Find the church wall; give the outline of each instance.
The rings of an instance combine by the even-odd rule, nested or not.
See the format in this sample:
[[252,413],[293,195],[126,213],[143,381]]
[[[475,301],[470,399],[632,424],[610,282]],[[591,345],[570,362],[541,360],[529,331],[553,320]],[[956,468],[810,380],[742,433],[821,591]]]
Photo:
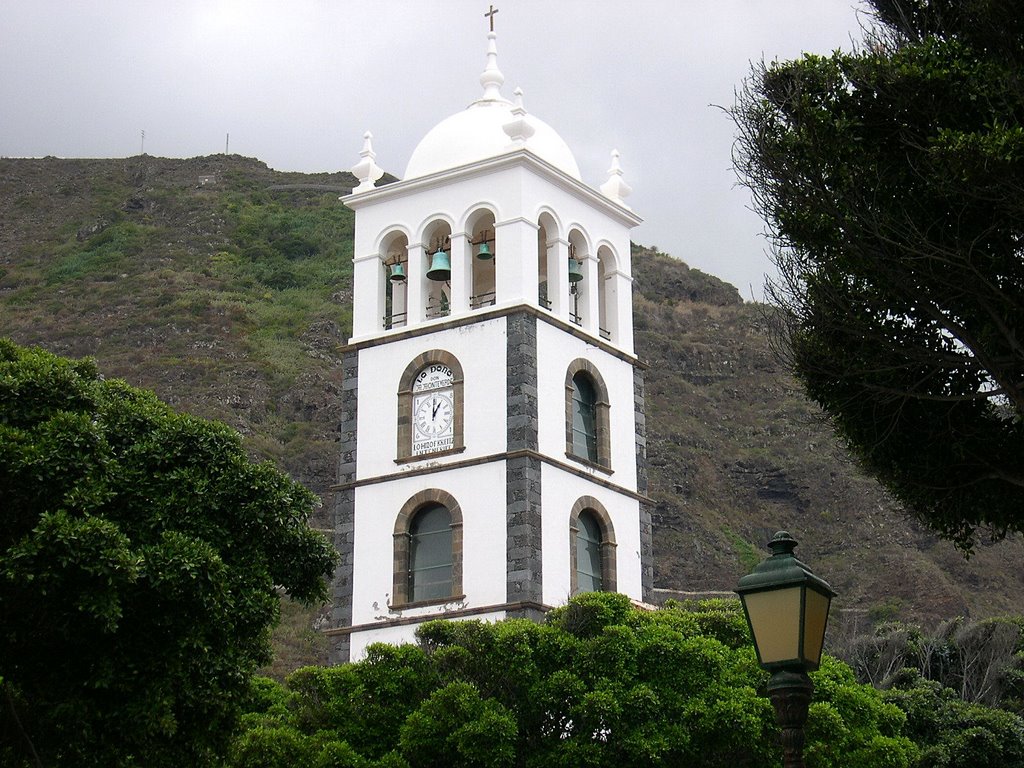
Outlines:
[[541,452],[566,462],[566,409],[564,397],[566,373],[571,362],[579,357],[591,361],[600,373],[608,389],[611,444],[611,475],[579,464],[581,469],[633,491],[637,489],[634,392],[634,367],[628,362],[616,357],[585,341],[538,320],[538,391],[551,394],[539,399],[539,447]]
[[[505,317],[367,348],[360,350],[359,369],[360,382],[358,412],[359,434],[373,436],[373,440],[361,441],[357,457],[357,475],[361,479],[418,470],[426,464],[445,464],[503,452],[506,445],[505,424],[506,361],[505,357],[506,323]],[[437,349],[446,350],[460,362],[464,376],[464,437],[465,451],[427,459],[396,464],[398,432],[398,400],[399,380],[404,369],[421,353]]]
[[604,506],[611,518],[616,542],[616,591],[640,600],[643,594],[640,556],[641,544],[639,525],[640,508],[638,500],[606,488],[598,487],[582,478],[556,467],[544,465],[542,469],[542,486],[544,490],[543,554],[544,574],[544,602],[549,605],[563,605],[570,596],[570,547],[574,544],[570,538],[569,521],[572,506],[582,496],[593,496]]
[[[501,494],[480,493],[481,489],[502,489],[505,482],[505,462],[498,461],[429,475],[395,479],[387,483],[369,484],[355,490],[354,560],[362,565],[353,574],[352,624],[357,625],[373,621],[439,614],[446,609],[474,608],[505,603],[505,569],[494,565],[506,562],[505,507]],[[393,586],[393,536],[396,517],[407,500],[425,488],[437,488],[451,494],[459,504],[462,514],[464,599],[441,604],[389,611]]]

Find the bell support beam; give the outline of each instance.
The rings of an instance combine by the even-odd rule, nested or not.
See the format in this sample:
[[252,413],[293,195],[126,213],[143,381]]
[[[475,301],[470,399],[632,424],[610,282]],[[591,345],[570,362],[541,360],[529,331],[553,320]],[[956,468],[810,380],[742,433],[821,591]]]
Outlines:
[[496,243],[500,245],[500,251],[495,260],[496,276],[496,303],[500,305],[514,302],[527,295],[535,295],[538,269],[537,248],[537,225],[522,218],[515,218],[509,220],[495,223],[495,233]]
[[598,275],[598,260],[596,254],[586,254],[582,261],[583,279],[577,288],[582,291],[580,302],[580,312],[584,329],[593,335],[597,336],[599,332],[599,305],[600,293]]
[[423,244],[419,242],[409,244],[407,251],[407,316],[410,323],[418,323],[423,321],[424,317],[427,290],[425,274],[428,262],[424,256]]
[[569,322],[570,307],[568,289],[568,265],[569,243],[565,240],[557,238],[547,242],[547,258],[548,300],[550,304],[550,311],[557,317],[565,322]]
[[467,313],[470,308],[470,297],[472,293],[473,269],[473,247],[470,238],[463,232],[451,234],[451,310],[453,315],[461,315]]
[[383,262],[379,253],[373,252],[353,259],[353,282],[373,289],[363,293],[370,305],[365,307],[361,313],[353,313],[353,336],[366,335],[381,331],[385,308],[385,283]]

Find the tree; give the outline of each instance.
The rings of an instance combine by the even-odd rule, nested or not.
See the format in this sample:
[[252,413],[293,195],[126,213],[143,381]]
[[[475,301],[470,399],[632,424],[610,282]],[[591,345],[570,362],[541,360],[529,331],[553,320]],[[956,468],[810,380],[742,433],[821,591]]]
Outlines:
[[150,393],[100,376],[93,361],[72,361],[0,340],[0,645],[0,762],[5,765],[120,766],[200,766],[214,764],[228,744],[253,671],[269,659],[269,632],[279,613],[278,586],[304,602],[323,599],[335,556],[327,541],[305,525],[315,500],[309,492],[270,465],[250,462],[236,432],[226,426],[175,413]]
[[[696,768],[768,768],[781,762],[774,711],[762,691],[769,677],[758,667],[738,600],[676,605],[655,612],[638,611],[623,594],[585,593],[550,613],[542,626],[526,620],[431,622],[420,627],[417,646],[370,645],[365,660],[337,667],[301,669],[287,679],[290,696],[263,681],[254,690],[244,732],[234,747],[231,767],[328,765],[331,754],[345,756],[338,764],[372,768],[428,768],[436,765],[536,768],[684,765]],[[828,657],[813,678],[818,689],[809,719],[808,764],[814,768],[912,766],[918,749],[900,733],[905,715],[870,686],[857,685],[849,667]],[[251,762],[257,754],[273,756],[273,761]]]
[[917,670],[905,669],[894,678],[892,688],[883,694],[886,701],[899,707],[906,715],[905,733],[922,749],[920,768],[990,768],[1024,764],[1024,719],[1009,712],[963,701],[954,691],[938,682],[924,679]]
[[768,284],[767,297],[778,309],[780,348],[810,396],[821,405],[856,456],[912,514],[968,551],[985,527],[996,538],[1024,529],[1024,511],[1019,502],[1024,483],[1024,127],[1024,16],[1014,4],[977,0],[870,0],[874,19],[859,50],[756,66],[732,113],[739,130],[735,156],[738,171],[766,222],[780,276]]

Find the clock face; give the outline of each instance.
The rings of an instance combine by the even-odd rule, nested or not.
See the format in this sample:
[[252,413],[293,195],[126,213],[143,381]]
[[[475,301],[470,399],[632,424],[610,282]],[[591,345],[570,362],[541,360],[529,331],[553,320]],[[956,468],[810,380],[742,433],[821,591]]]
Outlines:
[[422,455],[451,449],[454,444],[454,420],[455,414],[451,372],[445,366],[433,365],[422,371],[413,388],[413,413],[412,455]]
[[438,392],[420,398],[415,409],[414,425],[419,435],[425,438],[434,438],[451,432],[454,414],[451,394],[446,392]]

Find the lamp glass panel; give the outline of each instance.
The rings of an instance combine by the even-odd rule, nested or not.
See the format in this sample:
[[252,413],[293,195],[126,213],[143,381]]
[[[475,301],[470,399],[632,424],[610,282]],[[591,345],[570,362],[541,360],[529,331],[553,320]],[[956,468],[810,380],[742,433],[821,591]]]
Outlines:
[[800,586],[775,590],[768,590],[744,595],[744,602],[762,664],[798,659],[800,655]]
[[807,589],[806,593],[805,614],[805,627],[803,653],[807,662],[816,666],[820,663],[821,654],[830,602],[830,597],[817,592],[812,589]]

